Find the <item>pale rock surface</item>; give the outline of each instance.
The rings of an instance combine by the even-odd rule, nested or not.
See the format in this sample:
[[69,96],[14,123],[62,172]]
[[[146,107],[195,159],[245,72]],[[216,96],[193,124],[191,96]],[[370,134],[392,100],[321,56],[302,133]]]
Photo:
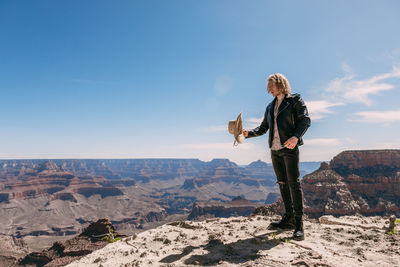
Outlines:
[[348,216],[337,218],[330,216],[323,216],[319,222],[308,220],[304,221],[306,237],[305,241],[296,241],[289,239],[293,231],[279,231],[266,229],[273,217],[256,215],[249,217],[238,217],[211,219],[199,222],[186,221],[170,223],[108,245],[72,263],[68,266],[191,266],[199,265],[238,266],[343,266],[400,266],[400,234],[396,233],[392,235],[384,234],[389,222],[388,218],[376,217]]
[[0,235],[0,266],[12,266],[18,259],[22,258],[28,253],[28,249],[26,245],[21,239],[17,239],[17,238],[5,235]]

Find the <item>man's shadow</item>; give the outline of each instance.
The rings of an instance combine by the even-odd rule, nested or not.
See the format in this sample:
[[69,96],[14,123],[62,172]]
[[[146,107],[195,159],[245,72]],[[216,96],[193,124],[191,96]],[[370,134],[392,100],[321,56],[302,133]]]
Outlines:
[[171,263],[177,261],[186,256],[196,249],[203,248],[209,252],[203,255],[193,255],[184,261],[185,264],[192,264],[196,263],[205,266],[218,264],[221,260],[235,264],[239,264],[251,260],[251,261],[263,256],[258,254],[259,251],[264,250],[269,250],[282,242],[282,240],[274,237],[284,231],[278,230],[280,231],[271,232],[246,239],[235,241],[237,242],[228,243],[224,244],[221,240],[217,239],[210,240],[206,245],[194,246],[186,246],[182,252],[183,253],[170,255],[160,260],[163,263]]

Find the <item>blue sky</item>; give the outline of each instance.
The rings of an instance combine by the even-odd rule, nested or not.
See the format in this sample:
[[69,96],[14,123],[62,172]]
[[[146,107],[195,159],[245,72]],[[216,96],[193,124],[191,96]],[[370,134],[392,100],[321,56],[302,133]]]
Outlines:
[[251,139],[234,148],[233,138],[227,131],[227,123],[243,111],[244,127],[248,129],[256,126],[261,120],[266,106],[273,98],[266,93],[265,80],[270,73],[281,72],[287,76],[295,93],[300,93],[308,106],[313,124],[304,137],[305,145],[301,147],[301,161],[329,160],[342,150],[357,149],[400,148],[400,30],[400,1],[176,1],[41,1],[0,1],[0,115],[0,158],[199,158],[206,161],[215,158],[228,158],[240,164],[246,164],[259,159],[270,162],[266,136]]

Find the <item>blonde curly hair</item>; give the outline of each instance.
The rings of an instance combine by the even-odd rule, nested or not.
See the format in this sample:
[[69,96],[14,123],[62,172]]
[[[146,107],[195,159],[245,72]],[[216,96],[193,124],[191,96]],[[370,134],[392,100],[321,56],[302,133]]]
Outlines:
[[269,89],[268,88],[268,83],[271,82],[275,84],[278,90],[282,93],[286,95],[291,93],[291,89],[290,84],[288,80],[283,74],[279,73],[276,73],[269,75],[267,79],[267,89],[269,93],[271,93]]

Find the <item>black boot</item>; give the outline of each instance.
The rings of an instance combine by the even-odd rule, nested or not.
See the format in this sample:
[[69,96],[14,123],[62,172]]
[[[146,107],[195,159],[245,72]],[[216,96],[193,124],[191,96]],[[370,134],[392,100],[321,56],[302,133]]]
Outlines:
[[270,225],[271,228],[286,229],[293,229],[294,227],[294,218],[293,214],[287,214],[285,213],[282,218],[279,222],[272,222]]
[[295,220],[295,230],[293,234],[293,239],[298,240],[304,240],[304,235],[303,224],[302,217],[297,217],[296,215]]

